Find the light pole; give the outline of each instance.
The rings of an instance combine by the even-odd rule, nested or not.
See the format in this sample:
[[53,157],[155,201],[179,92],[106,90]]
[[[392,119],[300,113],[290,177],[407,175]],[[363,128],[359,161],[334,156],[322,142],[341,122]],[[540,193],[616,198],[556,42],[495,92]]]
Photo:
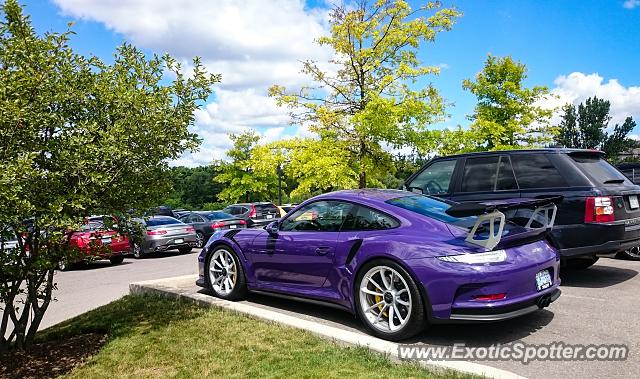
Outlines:
[[283,172],[281,163],[278,163],[277,169],[278,183],[278,205],[281,206],[282,204],[282,176]]

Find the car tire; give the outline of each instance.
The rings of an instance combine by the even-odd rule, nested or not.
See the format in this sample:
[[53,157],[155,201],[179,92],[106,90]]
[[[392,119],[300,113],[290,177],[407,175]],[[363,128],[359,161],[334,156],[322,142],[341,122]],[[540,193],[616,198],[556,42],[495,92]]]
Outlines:
[[109,258],[110,263],[113,265],[118,265],[124,262],[124,257],[123,255],[119,255],[117,256],[113,256]]
[[616,254],[616,258],[634,261],[640,261],[640,246],[636,246],[629,249],[624,250]]
[[137,259],[142,259],[146,257],[148,255],[147,254],[144,248],[140,244],[136,243],[133,244],[132,253],[134,258]]
[[206,243],[204,234],[201,232],[197,232],[196,235],[196,247],[198,248],[202,248],[205,246],[205,242]]
[[566,268],[575,269],[586,269],[590,267],[596,263],[599,259],[599,257],[591,256],[593,257],[587,257],[570,259],[565,262],[565,266]]
[[[425,306],[421,292],[412,276],[401,266],[394,261],[383,259],[367,262],[358,272],[355,283],[354,294],[354,301],[357,315],[373,335],[386,340],[399,341],[409,338],[423,331],[428,324]],[[404,320],[400,315],[404,314]]]
[[242,299],[246,296],[247,292],[246,280],[243,267],[236,254],[231,248],[225,245],[218,245],[213,247],[211,251],[207,256],[205,266],[205,283],[207,288],[214,296],[228,300],[238,300]]
[[179,253],[183,254],[187,254],[191,252],[192,251],[192,247],[190,246],[186,246],[188,247],[181,247],[178,249]]

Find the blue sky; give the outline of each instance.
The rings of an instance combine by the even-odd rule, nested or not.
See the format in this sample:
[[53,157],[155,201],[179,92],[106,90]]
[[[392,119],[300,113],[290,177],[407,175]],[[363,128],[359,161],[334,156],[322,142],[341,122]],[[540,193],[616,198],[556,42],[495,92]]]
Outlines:
[[[154,0],[29,0],[24,2],[38,32],[65,30],[69,21],[75,21],[72,44],[80,53],[96,55],[108,61],[115,48],[124,41],[130,41],[149,52],[169,52],[182,60],[199,54],[213,72],[223,73],[223,82],[204,109],[198,113],[195,129],[205,140],[200,152],[186,155],[175,164],[199,165],[222,157],[231,143],[225,134],[254,128],[270,140],[305,132],[287,125],[287,115],[265,96],[269,84],[282,83],[295,86],[305,82],[299,71],[298,59],[312,58],[321,61],[329,57],[329,53],[316,47],[311,40],[326,31],[326,14],[323,1],[305,3],[301,0]],[[611,100],[614,123],[629,115],[640,120],[640,0],[575,0],[571,1],[513,0],[459,0],[443,2],[445,6],[454,6],[464,13],[452,31],[440,34],[435,43],[423,45],[419,55],[423,63],[444,66],[439,77],[429,77],[446,99],[455,105],[448,108],[451,118],[437,127],[468,125],[466,117],[473,109],[475,98],[462,90],[461,82],[480,70],[488,53],[500,56],[509,55],[526,64],[529,70],[528,85],[546,85],[559,97],[546,105],[557,106],[567,102],[577,103],[594,94]]]

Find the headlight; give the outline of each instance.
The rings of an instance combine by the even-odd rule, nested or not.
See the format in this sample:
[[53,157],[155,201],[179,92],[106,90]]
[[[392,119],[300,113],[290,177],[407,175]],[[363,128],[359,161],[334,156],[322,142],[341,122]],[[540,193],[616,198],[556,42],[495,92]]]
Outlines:
[[502,262],[506,260],[506,254],[505,250],[498,250],[482,253],[471,253],[456,255],[443,256],[437,257],[441,261],[457,263],[477,264],[490,263],[495,263]]

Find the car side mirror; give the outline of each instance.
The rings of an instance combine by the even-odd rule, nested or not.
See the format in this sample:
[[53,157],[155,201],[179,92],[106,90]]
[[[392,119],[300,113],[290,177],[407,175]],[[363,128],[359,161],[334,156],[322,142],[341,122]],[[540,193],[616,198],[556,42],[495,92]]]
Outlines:
[[272,236],[274,236],[278,235],[279,229],[279,223],[276,221],[274,221],[265,226],[265,230]]

